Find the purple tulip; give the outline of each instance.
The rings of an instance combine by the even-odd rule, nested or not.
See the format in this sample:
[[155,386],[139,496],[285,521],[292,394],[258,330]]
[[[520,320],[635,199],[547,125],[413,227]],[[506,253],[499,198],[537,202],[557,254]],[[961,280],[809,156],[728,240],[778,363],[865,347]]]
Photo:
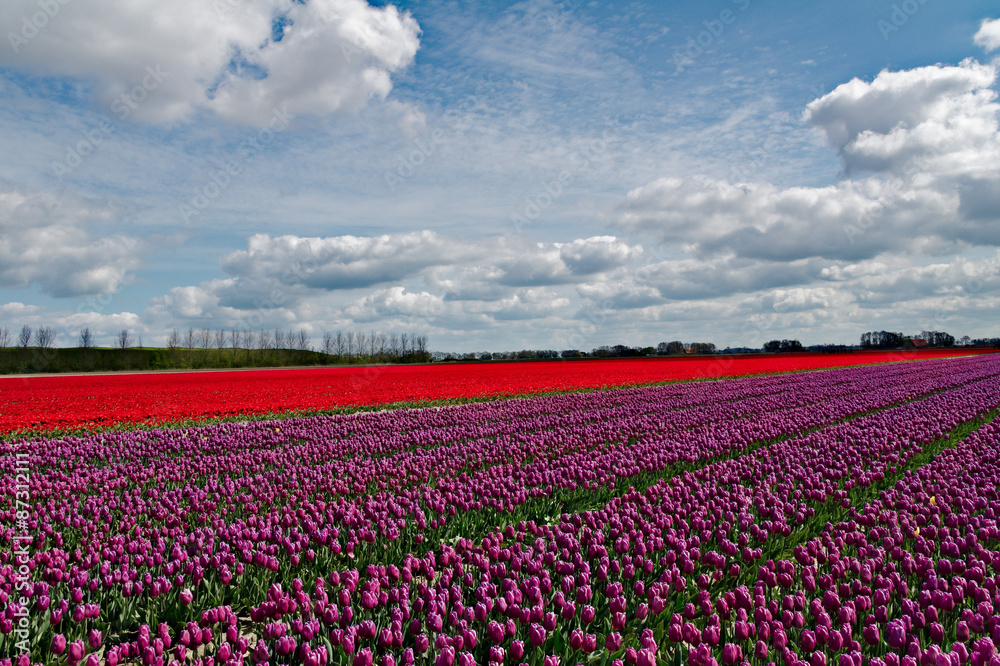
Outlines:
[[724,665],[731,666],[741,661],[743,657],[741,648],[737,645],[732,643],[728,643],[723,646],[721,657]]

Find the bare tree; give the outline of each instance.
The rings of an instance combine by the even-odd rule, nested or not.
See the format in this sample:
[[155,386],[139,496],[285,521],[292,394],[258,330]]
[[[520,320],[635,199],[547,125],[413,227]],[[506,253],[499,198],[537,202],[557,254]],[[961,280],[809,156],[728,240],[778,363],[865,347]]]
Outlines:
[[35,335],[36,346],[42,349],[50,349],[53,347],[55,339],[55,333],[51,326],[43,326],[38,328]]
[[18,347],[25,349],[29,346],[32,338],[32,329],[30,326],[24,325],[21,330],[18,336]]
[[116,347],[121,350],[125,350],[133,346],[134,340],[127,328],[119,331],[119,332],[116,338]]
[[355,334],[352,330],[348,330],[346,334],[345,341],[346,355],[349,361],[351,360],[354,354],[355,346]]
[[195,344],[195,332],[192,326],[188,329],[185,340],[185,347],[190,350],[194,348]]
[[239,348],[240,336],[238,329],[231,329],[229,333],[229,340],[231,349],[235,351]]
[[415,349],[418,354],[423,355],[427,353],[427,335],[421,335],[416,337],[415,342]]
[[298,338],[298,349],[303,351],[307,351],[311,350],[310,341],[309,336],[304,329],[299,331]]
[[221,350],[226,347],[226,333],[224,329],[218,329],[215,333],[215,340],[214,342],[216,349]]
[[250,329],[246,328],[241,331],[242,347],[247,350],[247,357],[249,357],[254,345],[255,338],[253,333]]
[[205,328],[200,331],[199,336],[199,340],[200,346],[202,350],[208,350],[211,345],[213,337],[210,329]]
[[334,342],[333,335],[329,331],[325,331],[323,335],[322,342],[322,352],[327,355],[332,355],[334,348]]
[[167,340],[167,344],[168,348],[172,351],[177,349],[180,345],[180,335],[178,329],[174,328],[171,332]]
[[380,332],[376,334],[375,349],[376,353],[379,358],[384,358],[386,353],[387,345],[387,337],[384,333]]
[[410,336],[406,333],[402,333],[400,336],[400,358],[405,357],[409,353],[410,349]]
[[344,337],[342,331],[338,330],[335,334],[334,339],[334,346],[335,352],[338,357],[344,357],[344,352],[345,346]]
[[85,349],[90,349],[93,347],[94,343],[93,335],[89,327],[82,329],[80,335],[78,347]]
[[281,329],[276,327],[274,330],[274,341],[275,349],[285,349],[286,344],[284,332]]
[[290,349],[296,349],[297,340],[295,332],[291,328],[286,331],[286,337],[287,347]]
[[2,326],[0,329],[0,349],[5,349],[9,347],[11,343],[11,332],[9,326]]
[[271,346],[271,340],[269,331],[262,329],[257,333],[257,348],[261,350],[268,350]]
[[400,355],[400,349],[399,336],[395,333],[391,333],[389,337],[388,343],[389,353],[393,358],[398,358]]

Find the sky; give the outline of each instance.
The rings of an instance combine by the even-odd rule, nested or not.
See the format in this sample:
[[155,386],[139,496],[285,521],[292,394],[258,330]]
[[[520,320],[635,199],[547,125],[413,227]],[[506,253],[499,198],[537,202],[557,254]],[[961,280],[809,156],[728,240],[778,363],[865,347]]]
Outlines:
[[57,346],[74,346],[83,327],[108,346],[123,327],[147,345],[164,345],[171,329],[305,329],[316,346],[326,330],[426,334],[431,350],[591,349],[601,345],[709,341],[723,347],[758,347],[770,339],[795,338],[806,344],[855,343],[864,330],[942,330],[971,337],[1000,336],[1000,141],[996,77],[1000,68],[1000,12],[995,2],[926,0],[801,3],[752,0],[611,3],[576,0],[487,2],[316,0],[6,0],[0,14],[0,327],[53,326]]

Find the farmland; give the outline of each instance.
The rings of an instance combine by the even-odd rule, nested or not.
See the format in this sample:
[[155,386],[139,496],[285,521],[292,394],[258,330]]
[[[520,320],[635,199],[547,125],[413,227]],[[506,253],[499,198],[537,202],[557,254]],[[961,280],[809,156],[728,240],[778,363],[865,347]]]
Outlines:
[[979,353],[983,350],[940,349],[917,352],[867,352],[845,355],[833,354],[746,355],[710,357],[594,360],[586,361],[442,365],[352,367],[213,372],[23,377],[0,377],[0,432],[104,427],[138,423],[150,425],[254,415],[341,410],[397,403],[420,403],[477,399],[549,392],[816,369]]
[[[80,664],[519,664],[794,664],[860,666],[996,666],[1000,496],[1000,355],[991,355],[491,400],[446,406],[6,440],[3,446],[0,654],[14,660],[21,635],[33,662]],[[616,361],[595,377],[565,371],[599,363],[507,365],[490,377],[453,365],[417,384],[387,373],[361,384],[362,402],[346,401],[347,384],[270,375],[278,386],[301,386],[285,404],[269,389],[242,413],[535,393],[808,368],[777,366],[708,366]],[[115,412],[122,422],[232,415],[259,373],[244,372],[245,382],[225,394],[211,384],[185,402],[156,402],[191,389],[185,375],[160,375],[145,404]],[[24,412],[4,389],[6,430],[25,427],[24,414],[44,408],[58,428],[95,422],[77,396],[104,401],[135,377],[93,378],[76,396],[57,383],[30,388]],[[30,501],[17,507],[18,473],[30,476]],[[848,365],[844,358],[816,357],[830,364]],[[339,377],[331,369],[308,377]]]

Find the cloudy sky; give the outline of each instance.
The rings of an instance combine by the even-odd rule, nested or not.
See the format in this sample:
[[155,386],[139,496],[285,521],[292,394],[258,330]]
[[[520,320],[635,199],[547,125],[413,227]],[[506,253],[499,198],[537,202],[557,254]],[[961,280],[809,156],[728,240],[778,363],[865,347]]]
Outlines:
[[328,329],[426,333],[430,348],[453,351],[595,347],[603,344],[709,340],[722,346],[758,346],[770,338],[795,337],[806,343],[853,343],[864,330],[946,330],[956,335],[1000,336],[1000,142],[997,92],[1000,52],[1000,13],[992,0],[806,3],[733,0],[625,3],[535,0],[518,3],[318,0],[6,0],[0,11],[0,326],[52,325],[65,347],[88,325],[106,345],[123,326],[159,345],[172,328],[296,328],[318,338]]

